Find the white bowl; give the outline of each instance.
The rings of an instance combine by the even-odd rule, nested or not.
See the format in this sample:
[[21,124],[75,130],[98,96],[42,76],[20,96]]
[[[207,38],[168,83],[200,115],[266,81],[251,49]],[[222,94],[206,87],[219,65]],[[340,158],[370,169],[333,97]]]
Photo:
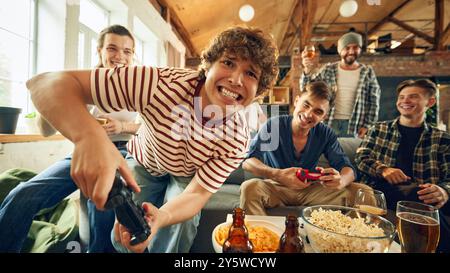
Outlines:
[[[261,220],[246,220],[246,226],[255,226],[264,227],[272,231],[279,237],[283,234],[284,230],[278,226],[270,222]],[[222,253],[222,245],[219,244],[215,239],[215,235],[216,233],[219,229],[220,228],[225,225],[230,225],[233,223],[229,222],[225,222],[220,224],[215,227],[212,233],[212,241],[213,247],[216,253]]]

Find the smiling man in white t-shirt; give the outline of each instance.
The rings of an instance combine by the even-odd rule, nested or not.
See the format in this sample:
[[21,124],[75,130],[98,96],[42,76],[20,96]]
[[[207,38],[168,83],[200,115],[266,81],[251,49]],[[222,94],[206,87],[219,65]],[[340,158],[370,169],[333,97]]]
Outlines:
[[302,54],[303,73],[300,82],[300,89],[303,90],[307,83],[317,80],[325,81],[336,93],[336,97],[335,106],[330,109],[328,117],[325,122],[334,129],[337,135],[343,137],[350,137],[357,136],[361,138],[365,135],[369,127],[378,120],[379,102],[381,91],[373,67],[362,64],[357,61],[362,52],[362,36],[355,32],[350,32],[343,35],[338,42],[338,50],[341,60],[334,63],[329,63],[322,67],[317,73],[313,73],[319,62],[319,57],[308,58],[305,50]]

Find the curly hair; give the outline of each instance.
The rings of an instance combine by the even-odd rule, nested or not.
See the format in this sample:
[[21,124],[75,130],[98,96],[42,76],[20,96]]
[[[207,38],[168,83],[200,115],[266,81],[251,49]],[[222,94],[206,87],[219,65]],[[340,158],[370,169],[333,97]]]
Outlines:
[[201,54],[201,63],[199,67],[201,80],[205,78],[206,70],[210,68],[214,62],[220,58],[224,52],[235,54],[241,58],[252,62],[261,69],[261,74],[256,95],[259,95],[273,86],[278,75],[278,49],[272,37],[265,34],[262,30],[254,28],[233,27],[224,31],[212,40],[209,46]]

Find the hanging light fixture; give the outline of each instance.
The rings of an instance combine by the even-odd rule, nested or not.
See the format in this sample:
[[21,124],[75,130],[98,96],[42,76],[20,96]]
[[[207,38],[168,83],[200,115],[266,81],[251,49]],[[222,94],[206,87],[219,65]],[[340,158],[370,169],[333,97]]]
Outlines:
[[354,0],[346,0],[342,2],[339,11],[341,16],[344,17],[350,17],[354,15],[357,12],[358,6],[357,2]]
[[242,21],[247,22],[251,21],[253,19],[254,15],[254,9],[251,5],[247,4],[242,6],[241,7],[239,10],[239,16]]

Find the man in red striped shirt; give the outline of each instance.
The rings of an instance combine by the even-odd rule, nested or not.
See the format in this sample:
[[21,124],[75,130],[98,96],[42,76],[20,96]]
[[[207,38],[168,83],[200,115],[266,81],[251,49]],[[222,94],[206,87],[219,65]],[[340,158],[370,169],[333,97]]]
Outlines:
[[[240,109],[250,104],[255,97],[272,86],[278,72],[277,58],[278,52],[274,41],[260,30],[237,27],[220,33],[202,54],[202,63],[199,71],[174,68],[126,67],[111,69],[98,69],[91,71],[70,71],[38,75],[27,83],[37,109],[57,129],[75,144],[71,174],[81,191],[100,208],[104,206],[117,169],[132,189],[139,193],[137,200],[152,202],[144,204],[153,233],[147,241],[134,246],[130,246],[130,235],[124,227],[116,223],[113,234],[115,241],[133,252],[142,252],[147,248],[153,252],[187,252],[195,236],[200,211],[213,193],[217,191],[232,171],[236,169],[244,158],[247,151],[249,134],[243,113]],[[106,113],[125,109],[139,112],[144,122],[137,134],[128,144],[129,155],[125,161],[112,145],[104,131],[85,109],[86,103],[93,103]]]

